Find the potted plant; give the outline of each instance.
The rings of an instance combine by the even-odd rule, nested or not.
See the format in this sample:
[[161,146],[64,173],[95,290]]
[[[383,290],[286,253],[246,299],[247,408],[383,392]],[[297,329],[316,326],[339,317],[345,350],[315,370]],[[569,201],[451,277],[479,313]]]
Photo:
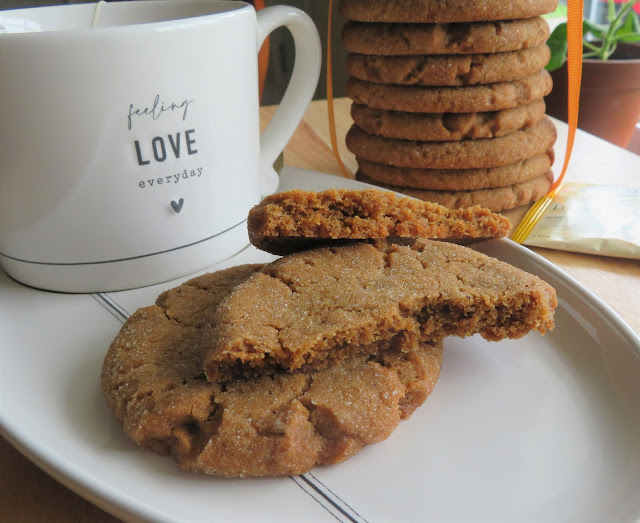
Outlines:
[[[607,23],[601,24],[585,19],[583,23],[583,70],[578,124],[580,128],[622,147],[627,147],[640,117],[640,25],[638,13],[634,9],[640,10],[640,0],[625,1],[617,7],[614,0],[608,0]],[[567,69],[566,65],[567,41],[566,22],[555,27],[547,42],[551,50],[551,59],[546,68],[551,72],[554,82],[553,92],[546,99],[548,115],[567,121]]]

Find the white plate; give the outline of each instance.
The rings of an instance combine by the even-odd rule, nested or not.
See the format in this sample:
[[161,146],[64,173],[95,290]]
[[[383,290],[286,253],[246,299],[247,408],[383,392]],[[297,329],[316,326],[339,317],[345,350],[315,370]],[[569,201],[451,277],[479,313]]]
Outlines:
[[[212,478],[183,472],[169,458],[138,450],[112,419],[100,392],[99,375],[104,352],[129,313],[152,302],[160,291],[178,285],[179,281],[133,291],[86,295],[55,294],[26,288],[0,273],[0,427],[4,436],[40,467],[86,498],[120,518],[161,521],[248,520],[300,521],[305,520],[351,521],[448,520],[619,522],[640,520],[640,340],[607,306],[548,262],[510,241],[502,240],[483,244],[479,249],[542,277],[556,288],[560,301],[554,331],[542,337],[535,332],[518,341],[488,343],[478,337],[447,340],[441,377],[431,397],[387,439],[337,466],[318,468],[300,477],[236,480]],[[334,186],[362,186],[358,182],[286,168],[282,186],[317,190]],[[211,269],[273,258],[250,247],[233,258]]]

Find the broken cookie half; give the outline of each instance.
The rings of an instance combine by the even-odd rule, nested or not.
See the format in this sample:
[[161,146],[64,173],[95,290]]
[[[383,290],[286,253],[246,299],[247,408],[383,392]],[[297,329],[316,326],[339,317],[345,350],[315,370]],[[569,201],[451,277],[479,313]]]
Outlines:
[[364,190],[333,189],[320,192],[293,190],[269,196],[251,210],[248,217],[248,230],[251,243],[260,249],[275,254],[284,254],[325,245],[329,242],[370,239],[383,239],[388,237],[442,239],[469,243],[475,241],[504,237],[510,229],[510,221],[505,217],[478,206],[462,209],[451,209],[435,203],[397,196],[394,192],[376,189]]
[[479,333],[486,339],[494,341],[506,338],[518,338],[533,330],[543,333],[553,327],[553,315],[557,302],[554,289],[542,280],[513,266],[465,247],[445,242],[418,240],[410,247],[381,242],[376,245],[363,243],[299,252],[280,259],[266,266],[230,292],[213,314],[209,351],[203,355],[203,367],[209,381],[283,371],[306,370],[322,368],[357,355],[377,353],[400,344],[414,346],[422,342],[440,343],[447,335],[464,337]]

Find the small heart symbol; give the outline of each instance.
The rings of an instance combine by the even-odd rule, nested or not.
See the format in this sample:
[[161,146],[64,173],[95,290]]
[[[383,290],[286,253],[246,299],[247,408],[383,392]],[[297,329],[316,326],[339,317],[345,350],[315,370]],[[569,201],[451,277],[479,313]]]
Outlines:
[[176,213],[180,213],[184,203],[184,199],[182,197],[178,202],[172,201],[171,202],[171,206]]

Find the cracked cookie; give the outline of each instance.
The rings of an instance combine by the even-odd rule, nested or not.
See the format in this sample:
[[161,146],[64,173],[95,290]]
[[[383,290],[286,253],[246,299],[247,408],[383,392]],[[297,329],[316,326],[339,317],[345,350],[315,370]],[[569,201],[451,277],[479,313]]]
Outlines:
[[346,71],[353,77],[370,82],[397,85],[437,86],[461,86],[513,81],[526,77],[544,68],[550,58],[550,51],[545,43],[536,47],[512,52],[459,55],[445,55],[391,56],[350,53],[346,60]]
[[340,12],[346,19],[367,22],[398,22],[421,23],[464,22],[479,22],[497,20],[509,20],[533,17],[552,12],[557,8],[557,0],[475,0],[398,0],[340,0]]
[[454,113],[418,113],[391,111],[378,109],[355,103],[351,107],[351,115],[356,125],[368,133],[388,138],[422,141],[457,141],[465,139],[495,138],[532,127],[543,119],[546,107],[543,99],[514,108],[488,112]]
[[450,243],[419,239],[410,247],[379,242],[376,246],[365,243],[299,252],[273,262],[239,285],[221,301],[212,318],[212,335],[203,365],[207,378],[214,382],[233,376],[322,368],[351,357],[374,353],[417,340],[435,342],[452,335],[463,337],[478,333],[489,340],[520,337],[532,330],[544,331],[553,327],[553,313],[557,303],[554,289],[538,278],[512,266],[467,248]]
[[348,21],[344,26],[342,32],[342,42],[348,51],[364,54],[393,56],[404,55],[493,53],[513,51],[534,47],[546,42],[550,32],[548,23],[540,17],[522,19],[488,22],[428,24],[406,23],[379,23]]
[[436,87],[406,86],[379,84],[351,78],[347,81],[346,93],[354,102],[376,108],[397,111],[427,113],[466,113],[492,111],[517,107],[542,99],[551,91],[552,83],[550,74],[544,69],[527,77],[515,81],[484,85],[453,87]]
[[198,277],[161,295],[155,305],[138,310],[129,318],[112,344],[103,363],[102,384],[107,402],[128,435],[141,447],[163,454],[173,455],[179,465],[186,470],[228,477],[299,475],[316,465],[326,465],[344,461],[365,446],[384,440],[396,427],[400,419],[409,417],[431,392],[438,378],[442,359],[442,346],[423,343],[414,348],[398,347],[380,352],[374,357],[353,357],[326,369],[304,373],[285,373],[228,382],[208,382],[200,364],[208,349],[211,315],[223,297],[237,285],[254,275],[261,265],[237,267]]
[[550,170],[544,174],[525,181],[514,183],[508,186],[471,190],[464,190],[452,191],[419,189],[393,186],[371,179],[359,171],[355,174],[357,180],[391,190],[395,190],[412,197],[426,201],[435,202],[453,209],[479,205],[496,213],[530,203],[539,199],[549,191],[553,182],[553,174]]
[[485,139],[438,142],[427,142],[393,139],[370,135],[354,124],[347,133],[346,144],[349,150],[357,156],[371,161],[403,167],[434,169],[466,169],[496,167],[512,164],[544,153],[552,147],[557,137],[555,126],[549,118],[545,118],[529,129],[517,131],[501,137]]
[[294,190],[269,196],[249,211],[248,230],[251,243],[260,249],[275,254],[285,254],[322,245],[335,240],[381,239],[389,237],[444,239],[458,241],[470,241],[505,237],[510,228],[510,222],[504,217],[478,207],[461,210],[451,210],[442,206],[408,198],[403,198],[390,191],[333,189],[321,192]]
[[375,185],[380,184],[387,189],[402,192],[406,189],[425,189],[433,191],[467,191],[481,189],[504,187],[523,182],[544,175],[550,171],[554,158],[553,151],[551,149],[544,154],[504,166],[489,168],[467,169],[427,169],[400,167],[374,162],[357,157],[361,181]]

